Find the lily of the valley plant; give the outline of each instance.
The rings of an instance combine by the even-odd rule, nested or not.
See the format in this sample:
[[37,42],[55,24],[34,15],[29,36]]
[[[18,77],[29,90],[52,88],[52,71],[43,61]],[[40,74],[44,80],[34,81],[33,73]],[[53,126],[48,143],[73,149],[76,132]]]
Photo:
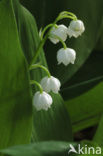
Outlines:
[[[49,38],[49,39],[52,43],[56,44],[60,42],[63,46],[63,48],[59,49],[57,53],[57,60],[58,64],[59,64],[63,63],[66,67],[69,63],[74,64],[76,58],[76,54],[75,50],[68,47],[67,46],[65,42],[68,36],[69,38],[73,37],[77,38],[79,36],[83,33],[85,29],[84,25],[82,21],[77,19],[76,15],[73,14],[73,13],[65,11],[64,11],[60,13],[54,22],[54,23],[47,25],[43,30],[41,29],[39,33],[40,39],[40,43],[31,62],[29,69],[31,70],[36,68],[40,68],[46,72],[47,76],[42,79],[40,83],[34,80],[31,80],[31,84],[34,85],[34,84],[38,86],[39,90],[40,91],[37,91],[33,97],[33,104],[38,112],[39,110],[43,109],[44,110],[48,110],[48,108],[50,108],[53,102],[51,95],[48,94],[51,92],[51,91],[56,94],[59,92],[61,85],[60,81],[56,78],[52,76],[51,75],[47,68],[37,63],[38,64],[35,64],[36,62],[41,49],[44,45],[47,39]],[[60,25],[56,24],[61,20],[66,18],[69,19],[73,20],[69,23],[71,24],[67,27],[64,25],[62,24]]]

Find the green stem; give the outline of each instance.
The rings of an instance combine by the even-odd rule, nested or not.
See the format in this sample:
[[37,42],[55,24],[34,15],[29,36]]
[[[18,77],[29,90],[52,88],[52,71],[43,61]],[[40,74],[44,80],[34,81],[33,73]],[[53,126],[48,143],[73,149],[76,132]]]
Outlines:
[[64,15],[62,17],[61,15],[58,19],[58,21],[62,20],[62,19],[66,18],[74,20],[77,20],[77,18],[72,16]]
[[61,15],[70,15],[77,19],[76,15],[72,13],[67,11],[64,11],[59,14]]
[[30,70],[38,68],[41,68],[42,69],[47,73],[48,77],[51,77],[51,75],[48,69],[45,67],[41,65],[37,64],[32,64],[34,65],[30,65],[32,66],[28,69]]
[[35,63],[39,54],[41,49],[44,45],[46,41],[46,40],[47,39],[45,35],[45,39],[41,40],[37,49],[34,56],[33,57],[33,58],[30,63],[29,67],[30,69],[31,65]]
[[[28,66],[31,67],[31,65],[35,63],[40,52],[41,48],[43,48],[43,47],[45,43],[48,38],[50,32],[55,25],[58,21],[64,18],[69,18],[75,20],[76,20],[76,17],[68,16],[69,15],[61,16],[59,13],[59,15],[54,22],[47,33],[43,39],[44,40],[41,40],[38,47],[32,60],[31,61],[30,65]],[[46,27],[46,29],[47,29],[47,28]]]
[[41,40],[38,47],[32,60],[31,61],[30,65],[29,66],[30,69],[31,65],[35,63],[40,52],[41,48],[43,48],[43,47],[45,43],[48,38],[50,32],[53,26],[55,26],[55,25],[57,21],[55,20],[52,26],[47,33],[43,39],[44,40]]
[[37,85],[40,91],[40,93],[43,93],[43,89],[39,83],[38,82],[34,80],[30,80],[30,84],[32,85],[36,84],[34,85]]
[[53,24],[50,24],[46,26],[43,30],[41,35],[41,39],[43,39],[43,37],[48,28],[52,27]]
[[59,40],[62,44],[65,50],[67,48],[66,44],[59,36],[55,35],[53,35],[53,37]]

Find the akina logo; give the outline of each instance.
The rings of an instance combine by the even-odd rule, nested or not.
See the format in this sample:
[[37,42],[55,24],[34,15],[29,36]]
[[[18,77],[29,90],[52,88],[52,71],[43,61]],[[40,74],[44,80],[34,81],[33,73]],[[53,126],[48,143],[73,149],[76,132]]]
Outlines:
[[84,145],[82,148],[81,144],[78,144],[77,148],[75,150],[75,147],[71,144],[70,143],[70,148],[68,152],[69,156],[71,154],[69,153],[82,154],[89,154],[87,155],[91,154],[89,155],[93,154],[92,155],[96,154],[97,155],[101,155],[102,152],[101,147],[88,147],[88,145]]

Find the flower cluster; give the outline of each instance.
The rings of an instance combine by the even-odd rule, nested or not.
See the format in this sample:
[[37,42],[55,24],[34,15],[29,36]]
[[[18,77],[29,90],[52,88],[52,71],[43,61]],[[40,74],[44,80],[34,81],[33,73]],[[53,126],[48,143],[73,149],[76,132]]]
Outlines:
[[52,76],[51,75],[47,68],[39,64],[33,64],[30,68],[30,70],[37,68],[40,68],[44,70],[47,74],[48,75],[43,78],[42,79],[40,83],[40,84],[34,80],[31,81],[31,84],[35,84],[39,87],[40,91],[37,91],[34,96],[33,99],[33,104],[35,107],[37,111],[42,110],[40,109],[48,110],[53,102],[51,95],[48,94],[51,92],[51,91],[56,94],[58,94],[58,93],[60,89],[61,85],[60,81],[56,78]]
[[36,92],[33,98],[33,103],[37,110],[42,110],[40,109],[48,110],[48,107],[49,109],[53,101],[52,98],[48,93],[51,91],[55,93],[59,93],[58,92],[60,89],[60,85],[61,87],[60,81],[56,78],[52,76],[50,77],[46,76],[48,77],[44,77],[41,81],[41,83],[40,83],[44,91],[43,90],[40,94],[40,92]]
[[[37,110],[38,111],[43,109],[44,110],[48,110],[53,102],[51,95],[48,94],[51,92],[51,91],[56,94],[59,92],[61,85],[60,81],[56,78],[52,76],[51,75],[47,68],[39,64],[34,64],[40,51],[40,48],[42,48],[48,37],[52,43],[56,44],[60,42],[62,43],[63,47],[57,51],[57,58],[58,64],[59,64],[63,63],[66,67],[69,63],[74,64],[76,58],[76,54],[75,50],[67,47],[65,41],[66,41],[68,36],[69,36],[69,38],[73,37],[77,38],[79,36],[83,33],[85,29],[84,25],[82,21],[77,19],[77,17],[72,13],[65,11],[63,12],[61,12],[54,22],[53,24],[50,24],[45,27],[43,31],[42,30],[41,28],[40,33],[39,33],[41,40],[39,47],[37,49],[36,54],[33,59],[30,66],[30,70],[37,68],[40,68],[46,71],[47,75],[47,76],[42,79],[40,83],[40,84],[32,79],[31,84],[35,84],[39,87],[40,91],[36,92],[33,98],[33,104]],[[61,25],[57,25],[57,22],[64,18],[68,18],[72,19],[69,26],[68,27],[62,24]],[[50,28],[46,35],[44,36],[44,35],[48,29],[49,28]]]
[[[85,28],[83,22],[80,20],[72,20],[70,23],[69,27],[68,28],[64,25],[63,24],[61,25],[56,25],[56,27],[54,26],[51,31],[50,33],[50,37],[49,38],[52,43],[57,44],[61,39],[63,43],[65,41],[66,41],[68,35],[71,39],[72,36],[76,38],[82,34],[84,32]],[[57,58],[58,64],[62,63],[66,66],[71,63],[74,64],[76,57],[76,53],[74,49],[68,48],[66,47],[68,46],[64,46],[64,47],[59,50],[58,50],[57,54]]]

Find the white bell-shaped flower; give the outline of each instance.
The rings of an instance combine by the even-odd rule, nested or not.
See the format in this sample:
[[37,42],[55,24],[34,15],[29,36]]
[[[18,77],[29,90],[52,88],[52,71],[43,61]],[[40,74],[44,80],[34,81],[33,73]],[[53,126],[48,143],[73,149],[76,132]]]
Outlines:
[[69,37],[75,36],[74,37],[76,38],[82,34],[85,30],[84,23],[80,20],[72,20],[70,23],[69,27],[68,28],[68,33]]
[[76,53],[74,49],[69,48],[63,49],[65,48],[61,48],[57,53],[57,58],[58,64],[62,63],[66,66],[71,63],[74,64],[76,57]]
[[50,108],[53,101],[51,96],[45,92],[43,90],[43,93],[40,93],[39,91],[37,92],[36,92],[33,98],[33,104],[35,107],[37,111],[42,110],[42,109],[47,111],[48,109],[49,108]]
[[67,37],[67,33],[68,29],[65,25],[61,24],[62,25],[57,25],[57,27],[53,27],[50,33],[50,34],[49,38],[52,43],[57,44],[59,41],[59,39],[55,37],[57,36],[63,40],[64,41],[66,41]]
[[49,92],[51,91],[55,93],[58,93],[60,89],[61,84],[59,80],[56,78],[52,76],[50,77],[47,76],[45,77],[41,80],[41,85],[44,91]]

